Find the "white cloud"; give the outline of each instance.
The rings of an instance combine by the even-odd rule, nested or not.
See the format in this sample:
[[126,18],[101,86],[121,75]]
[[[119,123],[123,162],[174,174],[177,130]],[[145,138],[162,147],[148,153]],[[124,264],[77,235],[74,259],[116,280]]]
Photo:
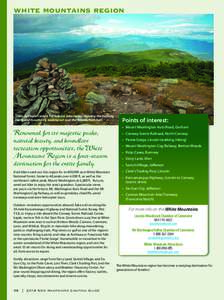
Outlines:
[[[190,27],[195,27],[196,26],[197,27],[202,25],[190,23],[180,23],[182,24],[178,24],[168,25],[170,28],[176,28],[185,27],[183,28]],[[161,25],[165,27],[166,26],[168,26],[166,25]]]
[[119,26],[113,26],[113,27],[106,25],[86,25],[75,29],[71,31],[72,34],[77,35],[105,36],[108,35],[108,36],[137,35],[141,35],[148,36],[152,35],[157,36],[157,35],[162,36],[167,36],[165,35],[174,36],[180,36],[189,35],[200,32],[201,33],[208,34],[212,33],[212,28],[203,26],[198,26],[198,24],[184,23],[182,24],[178,24],[170,26],[150,26],[144,29],[136,28],[130,28]]

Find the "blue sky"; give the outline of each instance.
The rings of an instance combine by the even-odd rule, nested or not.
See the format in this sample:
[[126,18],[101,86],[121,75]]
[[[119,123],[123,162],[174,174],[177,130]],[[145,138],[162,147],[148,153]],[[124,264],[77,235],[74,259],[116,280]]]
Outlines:
[[75,36],[117,36],[130,35],[153,36],[170,36],[187,37],[204,40],[213,40],[213,14],[143,14],[109,15],[111,14],[103,15],[30,15],[14,15],[14,32],[17,34],[42,34],[47,35],[51,34],[66,33]]

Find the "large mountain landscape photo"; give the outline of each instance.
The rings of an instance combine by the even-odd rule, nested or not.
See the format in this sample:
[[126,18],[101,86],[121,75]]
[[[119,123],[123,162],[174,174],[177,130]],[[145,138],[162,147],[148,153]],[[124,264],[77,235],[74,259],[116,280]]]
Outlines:
[[[128,15],[86,16],[78,15],[14,15],[14,112],[15,124],[59,124],[49,121],[52,114],[57,116],[63,114],[64,118],[60,117],[60,124],[117,124],[119,113],[177,113],[181,114],[190,113],[208,113],[210,125],[213,123],[213,15],[197,15],[147,14],[135,15]],[[30,112],[35,115],[35,121],[32,121],[32,114],[29,122],[23,122],[23,116]],[[71,81],[71,84],[60,84],[61,79]],[[69,97],[64,100],[60,99],[62,92]],[[64,105],[65,109],[60,109]]]

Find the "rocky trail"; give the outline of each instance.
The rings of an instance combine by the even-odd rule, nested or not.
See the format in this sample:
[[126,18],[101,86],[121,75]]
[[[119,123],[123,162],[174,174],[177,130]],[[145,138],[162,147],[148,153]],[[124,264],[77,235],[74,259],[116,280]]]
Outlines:
[[17,125],[38,125],[49,124],[74,125],[85,124],[114,125],[118,124],[118,117],[120,113],[180,114],[193,113],[204,113],[209,115],[209,123],[213,124],[213,88],[202,85],[173,78],[143,78],[121,77],[117,78],[102,76],[87,78],[82,74],[68,74],[65,69],[60,68],[55,64],[49,62],[47,58],[39,60],[34,71],[28,79],[21,82],[18,81],[14,83],[14,123]]
[[[111,124],[118,124],[118,115],[121,113],[140,113],[163,114],[175,114],[198,113],[204,113],[208,114],[211,122],[213,121],[212,94],[212,89],[201,88],[194,86],[193,95],[187,96],[186,91],[188,83],[180,81],[177,79],[147,79],[134,81],[130,78],[121,78],[117,79],[104,77],[96,78],[92,78],[87,80],[81,77],[80,79],[74,79],[74,85],[76,84],[78,94],[87,94],[83,98],[91,104],[91,96],[96,96],[92,103],[93,106],[92,111],[94,115],[103,115],[106,121],[106,116],[110,117],[106,123]],[[101,99],[98,103],[97,98],[100,94]]]

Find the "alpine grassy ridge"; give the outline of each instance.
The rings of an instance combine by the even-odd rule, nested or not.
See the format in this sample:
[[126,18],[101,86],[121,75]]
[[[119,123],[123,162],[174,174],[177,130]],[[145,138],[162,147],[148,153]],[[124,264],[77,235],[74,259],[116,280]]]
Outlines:
[[[73,50],[57,53],[47,53],[44,55],[71,73],[84,73],[85,75],[90,77],[102,74],[108,76],[123,76],[127,75],[136,77],[139,76],[176,78],[198,82],[201,82],[207,85],[213,85],[213,61],[203,61],[187,52],[173,49],[160,49],[140,51],[125,52],[111,51],[100,48],[86,51],[71,51]],[[15,81],[17,78],[22,79],[28,77],[31,73],[37,61],[40,57],[36,57],[35,59],[15,65],[14,68],[14,75]]]

